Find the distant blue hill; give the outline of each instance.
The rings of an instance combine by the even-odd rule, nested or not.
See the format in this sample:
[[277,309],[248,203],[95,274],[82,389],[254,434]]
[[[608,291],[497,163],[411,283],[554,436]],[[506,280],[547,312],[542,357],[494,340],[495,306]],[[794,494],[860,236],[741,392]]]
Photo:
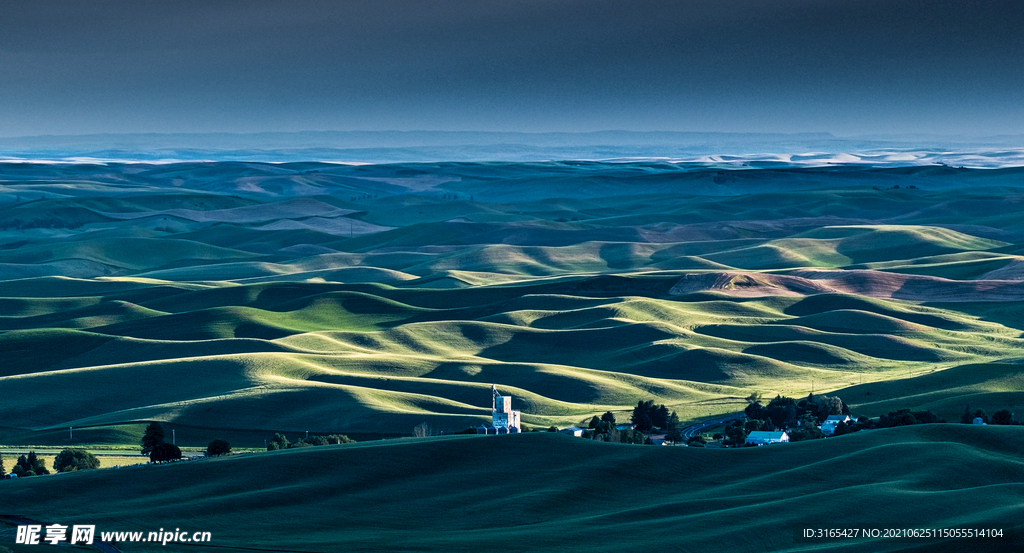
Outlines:
[[37,136],[0,138],[0,160],[76,161],[84,159],[134,161],[263,161],[267,162],[332,161],[351,163],[385,163],[450,161],[632,160],[649,159],[697,163],[778,163],[784,165],[820,165],[840,163],[901,164],[907,165],[940,164],[986,167],[1021,165],[1024,136],[977,138],[921,136],[881,136],[842,138],[826,133],[806,133],[792,134],[604,131],[581,133],[545,133],[422,131],[311,131],[307,132],[238,134],[220,133],[196,134],[102,134],[67,136]]

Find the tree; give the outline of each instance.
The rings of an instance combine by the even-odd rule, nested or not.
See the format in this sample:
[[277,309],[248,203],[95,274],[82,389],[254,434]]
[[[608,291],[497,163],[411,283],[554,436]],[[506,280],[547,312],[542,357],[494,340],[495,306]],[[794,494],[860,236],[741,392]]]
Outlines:
[[162,427],[159,422],[153,421],[146,428],[141,443],[142,449],[141,454],[150,456],[152,459],[152,453],[155,447],[163,443],[165,435]]
[[620,434],[620,439],[622,443],[635,444],[644,444],[648,437],[642,432],[635,430],[626,430]]
[[0,455],[0,475],[5,475],[7,474],[5,466],[3,461],[3,457],[1,453]]
[[558,428],[554,426],[550,426],[547,431],[550,432],[558,432]]
[[963,413],[961,417],[961,423],[966,424],[971,424],[973,419],[970,408],[969,404],[967,404]]
[[825,438],[817,424],[817,419],[815,415],[811,413],[806,413],[800,420],[798,425],[790,429],[788,433],[791,442],[815,439]]
[[287,449],[290,445],[289,441],[286,436],[277,432],[268,444],[267,449],[268,451],[272,451],[282,449]]
[[916,420],[919,424],[932,424],[940,422],[943,422],[936,414],[929,410],[923,411],[918,411],[910,413]]
[[593,429],[599,428],[598,427],[602,421],[595,414],[589,422],[588,428]]
[[231,447],[228,441],[220,439],[215,439],[209,443],[205,455],[208,456],[216,456],[229,453],[231,452]]
[[731,444],[737,446],[741,446],[745,443],[748,433],[742,420],[737,420],[730,424],[725,430],[726,441],[722,442],[727,445]]
[[991,419],[991,423],[997,425],[1012,425],[1017,423],[1014,421],[1012,413],[1005,409],[995,412]]
[[894,412],[890,412],[886,415],[879,416],[878,427],[881,428],[885,428],[910,425],[918,424],[919,422],[917,418],[907,409],[901,409]]
[[760,431],[764,426],[765,422],[758,419],[754,419],[748,420],[744,423],[744,428],[748,433],[754,431]]
[[674,428],[668,432],[665,437],[666,440],[671,442],[674,444],[678,444],[684,441],[684,437],[678,428]]
[[602,415],[601,418],[602,421],[612,423],[610,424],[614,425],[616,421],[615,417],[613,413],[609,411],[608,411]]
[[594,421],[596,420],[596,426],[591,427],[595,435],[595,438],[600,435],[602,440],[609,435],[611,431],[615,428],[613,424],[609,422],[601,420],[597,420],[596,417],[590,422],[595,425]]
[[636,426],[636,430],[643,433],[650,432],[654,426],[650,416],[644,413],[635,421]]
[[653,401],[648,401],[638,400],[638,404],[633,410],[630,421],[634,424],[638,424],[641,417],[646,414],[649,410],[653,409]]
[[667,434],[678,433],[680,428],[680,421],[677,412],[673,411],[668,418],[665,428]]
[[816,413],[819,423],[825,420],[832,415],[841,415],[849,411],[839,397],[822,395],[817,397]]
[[27,456],[23,454],[18,457],[16,465],[12,468],[12,472],[20,477],[23,476],[29,476],[49,474],[49,470],[45,466],[42,460],[39,459],[34,451],[30,451]]
[[667,425],[669,416],[669,412],[666,406],[662,404],[663,405],[657,405],[649,414],[653,426],[655,427],[664,429]]
[[100,465],[100,461],[91,453],[83,449],[64,448],[60,453],[55,456],[53,463],[53,468],[58,472],[71,472],[80,470],[97,469]]
[[155,446],[150,454],[150,460],[153,462],[159,462],[182,459],[181,450],[175,445],[164,442]]
[[744,409],[744,413],[748,418],[764,420],[768,418],[766,408],[759,403],[759,400],[751,403]]
[[791,398],[781,396],[777,396],[766,406],[766,414],[776,428],[784,428],[790,422],[796,420],[796,402]]
[[42,475],[49,474],[49,470],[45,466],[44,462],[38,458],[35,451],[30,451],[27,458],[27,464],[25,467],[26,471],[32,471],[36,475]]

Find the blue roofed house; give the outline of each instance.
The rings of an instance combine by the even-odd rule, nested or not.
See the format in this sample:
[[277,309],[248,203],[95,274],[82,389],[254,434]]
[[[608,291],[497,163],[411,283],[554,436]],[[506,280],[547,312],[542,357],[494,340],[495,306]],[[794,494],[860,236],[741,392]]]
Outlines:
[[849,424],[853,421],[849,415],[831,415],[823,421],[820,428],[822,433],[827,436],[832,435],[839,424],[844,422]]

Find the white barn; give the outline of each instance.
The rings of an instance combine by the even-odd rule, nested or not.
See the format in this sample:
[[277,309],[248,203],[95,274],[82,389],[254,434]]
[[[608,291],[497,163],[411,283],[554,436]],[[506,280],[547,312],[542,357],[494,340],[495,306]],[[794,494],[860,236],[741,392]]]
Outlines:
[[839,424],[844,422],[849,424],[853,421],[849,415],[831,415],[824,421],[822,423],[820,428],[823,434],[827,435],[832,435]]
[[751,431],[747,437],[745,442],[746,444],[763,445],[778,443],[789,443],[789,437],[787,433],[783,431],[774,432],[762,431]]

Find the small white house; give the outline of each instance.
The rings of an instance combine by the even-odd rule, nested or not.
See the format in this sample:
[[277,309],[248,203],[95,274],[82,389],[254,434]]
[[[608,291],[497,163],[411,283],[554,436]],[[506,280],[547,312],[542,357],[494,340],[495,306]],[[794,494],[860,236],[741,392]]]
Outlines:
[[751,431],[747,437],[745,443],[747,444],[760,445],[764,445],[776,443],[789,443],[789,435],[784,431],[771,432],[765,431]]
[[853,421],[849,415],[832,415],[822,422],[820,429],[823,434],[827,436],[832,435],[839,424],[844,422],[849,424]]
[[667,445],[666,436],[664,433],[659,435],[654,435],[648,436],[652,444],[658,446],[662,446]]
[[573,426],[560,430],[560,432],[576,437],[582,437],[584,429],[577,426]]

